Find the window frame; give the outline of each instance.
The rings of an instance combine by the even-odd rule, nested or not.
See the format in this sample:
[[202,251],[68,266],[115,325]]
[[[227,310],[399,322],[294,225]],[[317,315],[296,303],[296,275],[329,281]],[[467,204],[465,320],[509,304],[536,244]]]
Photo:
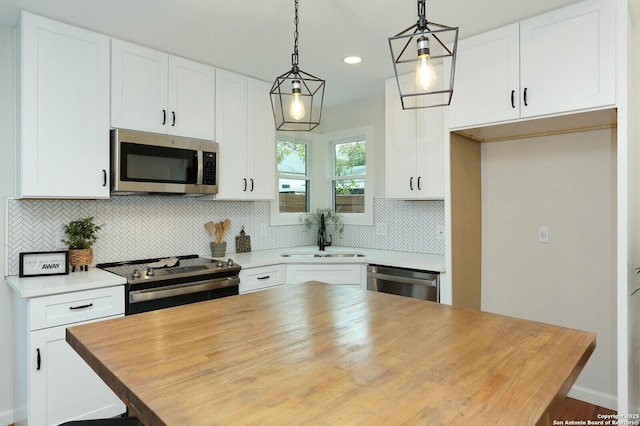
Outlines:
[[[286,140],[299,143],[305,143],[307,147],[306,152],[307,170],[309,206],[310,212],[318,208],[334,207],[332,194],[335,158],[335,152],[334,141],[345,141],[364,140],[366,144],[366,162],[367,168],[365,178],[365,213],[341,213],[344,225],[373,225],[373,202],[375,191],[375,149],[376,145],[374,125],[367,125],[321,134],[312,132],[304,134],[304,138],[298,134],[276,133],[275,149],[277,149],[277,140]],[[306,213],[279,213],[279,175],[276,163],[275,172],[274,198],[270,203],[270,222],[271,226],[284,225],[300,225],[300,216]]]
[[[343,219],[344,224],[363,225],[373,225],[373,209],[374,177],[373,169],[375,145],[371,142],[373,130],[370,128],[364,129],[360,128],[358,129],[349,129],[345,131],[335,132],[328,135],[328,147],[331,153],[331,163],[328,169],[329,174],[328,179],[329,184],[327,189],[331,207],[335,212],[335,199],[333,195],[333,189],[336,181],[355,179],[362,179],[365,181],[364,204],[364,213],[340,213]],[[366,151],[366,173],[363,175],[354,175],[336,176],[335,170],[336,156],[336,145],[352,142],[360,142],[364,142]]]
[[307,201],[309,206],[309,211],[313,211],[313,202],[311,198],[313,182],[313,168],[311,162],[313,156],[312,152],[313,140],[293,137],[289,134],[285,134],[277,133],[275,147],[277,151],[278,141],[284,141],[302,144],[306,146],[305,150],[306,172],[304,176],[299,175],[281,174],[278,170],[277,159],[277,155],[275,156],[276,160],[275,171],[275,195],[274,200],[270,204],[270,219],[271,225],[283,225],[300,224],[299,219],[303,212],[280,212],[279,185],[280,178],[306,180]]

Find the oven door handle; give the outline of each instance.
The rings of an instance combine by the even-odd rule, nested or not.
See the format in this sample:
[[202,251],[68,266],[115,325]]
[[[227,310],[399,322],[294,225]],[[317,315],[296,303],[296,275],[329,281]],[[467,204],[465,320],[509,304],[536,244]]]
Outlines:
[[228,287],[239,285],[240,281],[239,276],[235,276],[209,280],[182,284],[160,288],[155,288],[139,290],[129,292],[129,303],[135,303],[159,299],[178,296]]
[[437,280],[420,279],[405,277],[394,275],[383,274],[375,272],[367,272],[368,277],[376,278],[389,281],[416,285],[420,285],[428,287],[437,287]]

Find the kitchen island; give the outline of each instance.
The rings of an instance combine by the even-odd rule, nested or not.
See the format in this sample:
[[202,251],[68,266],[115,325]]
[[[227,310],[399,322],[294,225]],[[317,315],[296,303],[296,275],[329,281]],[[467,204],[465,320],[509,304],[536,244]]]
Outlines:
[[397,296],[314,282],[155,311],[67,329],[67,341],[146,425],[281,424],[489,424],[531,425],[551,423],[550,412],[561,403],[595,348],[595,334],[587,332]]

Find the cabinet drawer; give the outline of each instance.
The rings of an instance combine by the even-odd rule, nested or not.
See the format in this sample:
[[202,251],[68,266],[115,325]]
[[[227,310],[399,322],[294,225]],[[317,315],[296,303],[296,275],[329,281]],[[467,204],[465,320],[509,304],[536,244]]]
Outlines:
[[34,298],[29,301],[29,329],[34,330],[95,319],[115,315],[124,314],[124,286],[109,287]]
[[281,263],[280,265],[271,265],[263,267],[251,268],[240,270],[240,282],[239,289],[240,293],[245,293],[285,284],[285,267]]
[[308,281],[320,281],[335,284],[362,285],[363,270],[364,266],[360,264],[289,264],[286,270],[287,284],[293,284],[302,283]]

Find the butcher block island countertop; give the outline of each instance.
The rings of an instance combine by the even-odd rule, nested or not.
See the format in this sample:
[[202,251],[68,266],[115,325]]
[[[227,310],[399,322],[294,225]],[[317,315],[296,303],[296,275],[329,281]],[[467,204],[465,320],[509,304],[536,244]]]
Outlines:
[[552,424],[548,412],[561,403],[595,347],[595,334],[586,332],[398,296],[312,282],[139,314],[67,329],[67,341],[139,417],[148,426],[251,424],[295,425],[310,424],[347,425],[353,424],[516,425]]

